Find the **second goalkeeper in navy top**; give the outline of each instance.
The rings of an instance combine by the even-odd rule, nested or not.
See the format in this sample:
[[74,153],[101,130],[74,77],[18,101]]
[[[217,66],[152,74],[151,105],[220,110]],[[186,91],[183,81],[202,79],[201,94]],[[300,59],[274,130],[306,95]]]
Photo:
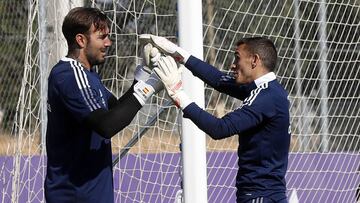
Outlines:
[[[236,180],[236,197],[238,203],[248,203],[255,202],[268,203],[272,202],[287,203],[285,174],[287,170],[290,139],[290,126],[288,93],[277,80],[274,72],[277,60],[277,51],[272,41],[264,37],[242,38],[236,44],[234,55],[235,59],[231,66],[232,74],[226,74],[205,62],[191,55],[183,49],[165,38],[152,35],[144,34],[140,38],[151,43],[167,56],[162,56],[158,62],[159,66],[154,69],[163,82],[168,94],[178,107],[182,109],[184,117],[190,119],[202,130],[215,140],[222,139],[235,135],[239,135],[238,159],[238,170]],[[188,97],[182,87],[181,77],[182,65],[179,69],[176,61],[185,65],[193,74],[218,91],[243,101],[239,107],[219,119],[202,109]]]

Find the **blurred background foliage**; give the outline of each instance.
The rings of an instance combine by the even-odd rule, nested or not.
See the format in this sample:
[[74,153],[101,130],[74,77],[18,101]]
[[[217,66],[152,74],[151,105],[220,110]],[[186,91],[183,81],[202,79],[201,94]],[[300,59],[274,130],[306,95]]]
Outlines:
[[[328,99],[329,134],[332,143],[343,142],[347,149],[359,149],[358,127],[360,123],[359,114],[360,104],[359,99],[360,61],[359,46],[360,2],[356,0],[349,0],[344,3],[337,0],[326,0],[326,22],[322,22],[318,19],[321,4],[317,1],[298,1],[298,7],[293,6],[295,1],[289,0],[273,0],[269,1],[257,0],[249,1],[217,0],[203,0],[203,16],[204,60],[224,71],[228,71],[233,59],[232,51],[237,40],[243,37],[266,36],[274,41],[279,53],[279,63],[276,72],[280,81],[290,93],[290,98],[292,102],[293,124],[303,119],[302,114],[296,112],[301,99],[305,98],[309,113],[312,117],[309,127],[314,135],[321,134],[319,122],[321,118],[319,105],[323,98],[319,93],[321,88],[320,69],[322,62],[326,64]],[[104,65],[98,68],[103,78],[110,78],[103,82],[119,96],[129,87],[132,81],[132,72],[140,60],[138,34],[149,33],[167,37],[177,43],[177,20],[176,1],[161,0],[147,1],[120,0],[115,3],[103,0],[97,2],[96,6],[105,11],[113,11],[115,6],[117,12],[106,12],[110,19],[117,19],[111,25],[112,34],[111,38],[117,41],[117,46],[111,46],[109,54],[117,56],[108,59]],[[0,118],[0,134],[10,134],[12,129],[23,75],[28,21],[28,0],[13,0],[11,1],[0,1]],[[220,94],[206,86],[206,107],[209,112],[220,115],[232,109],[240,102]],[[326,24],[326,61],[321,61],[322,50],[319,45],[321,22]],[[293,133],[300,136],[304,130],[294,126]],[[95,6],[95,1],[85,1],[86,6]],[[110,79],[112,78],[123,78],[118,82]],[[299,72],[296,71],[296,63],[300,68]],[[296,33],[296,22],[300,28]],[[296,42],[300,46],[296,51]],[[296,86],[300,80],[301,86]],[[345,140],[354,140],[349,143]]]

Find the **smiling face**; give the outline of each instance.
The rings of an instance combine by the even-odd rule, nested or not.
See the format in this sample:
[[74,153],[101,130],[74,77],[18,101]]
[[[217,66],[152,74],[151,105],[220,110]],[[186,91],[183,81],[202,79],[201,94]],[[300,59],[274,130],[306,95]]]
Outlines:
[[86,46],[84,48],[84,54],[90,66],[90,67],[104,63],[106,54],[107,48],[111,46],[112,42],[109,38],[109,29],[107,26],[103,29],[100,29],[96,30],[93,24],[89,30],[89,34],[86,36],[87,40]]
[[231,67],[231,69],[236,79],[236,83],[241,84],[246,84],[252,82],[254,79],[253,74],[254,68],[255,56],[249,53],[249,52],[246,48],[246,44],[242,44],[238,46],[237,46],[234,54],[235,58],[235,59]]
[[67,57],[72,58],[80,62],[87,69],[91,69],[92,66],[104,63],[106,51],[109,46],[111,46],[111,42],[109,38],[109,30],[108,25],[109,23],[106,15],[96,8],[77,7],[70,10],[68,14],[65,16],[62,28],[63,33],[68,45],[68,52]]

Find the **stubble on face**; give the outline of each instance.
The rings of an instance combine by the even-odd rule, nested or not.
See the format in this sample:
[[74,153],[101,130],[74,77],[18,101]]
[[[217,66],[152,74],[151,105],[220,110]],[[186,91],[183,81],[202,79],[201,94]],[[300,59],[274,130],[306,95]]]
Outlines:
[[[96,65],[100,65],[104,63],[107,49],[111,44],[111,42],[108,38],[109,29],[107,27],[101,30],[95,30],[95,29],[94,25],[93,27],[92,25],[90,34],[88,37],[88,46],[86,51],[86,55],[88,60],[91,65],[92,66]],[[104,40],[109,40],[109,42],[104,42]],[[110,45],[105,45],[108,44]]]

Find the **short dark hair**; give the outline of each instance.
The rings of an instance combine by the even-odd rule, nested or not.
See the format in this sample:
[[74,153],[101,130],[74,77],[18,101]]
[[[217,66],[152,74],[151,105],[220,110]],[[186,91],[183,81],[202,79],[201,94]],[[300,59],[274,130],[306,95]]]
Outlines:
[[251,54],[258,54],[264,65],[269,71],[274,71],[276,66],[277,60],[277,51],[275,46],[271,40],[267,38],[263,37],[255,37],[251,38],[244,38],[239,40],[236,44],[236,46],[239,46],[244,44],[247,51]]
[[98,9],[94,8],[77,7],[70,10],[66,16],[63,22],[62,29],[63,34],[68,44],[69,50],[71,50],[77,46],[75,38],[76,34],[83,34],[88,35],[92,24],[93,24],[96,30],[101,30],[105,29],[108,25],[108,20],[105,14]]

